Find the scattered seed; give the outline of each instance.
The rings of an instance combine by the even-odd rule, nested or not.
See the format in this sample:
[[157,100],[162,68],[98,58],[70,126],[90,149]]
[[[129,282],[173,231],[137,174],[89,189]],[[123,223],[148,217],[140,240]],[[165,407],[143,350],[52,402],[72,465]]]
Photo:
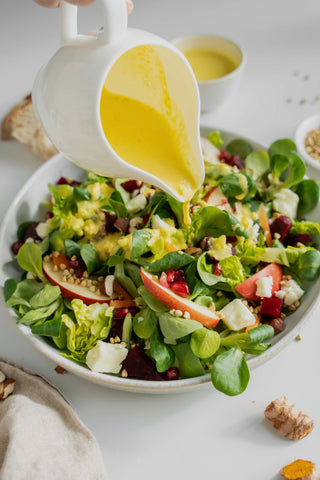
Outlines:
[[53,271],[56,272],[59,270],[58,266],[56,265],[53,266]]
[[89,272],[85,271],[83,273],[83,278],[88,278],[88,273]]
[[190,319],[190,313],[186,311],[183,313],[183,317],[186,319]]
[[77,258],[74,254],[71,258],[71,261],[73,261],[77,260]]
[[303,78],[303,80],[309,80],[310,79],[310,75],[304,75]]
[[123,378],[127,378],[128,377],[128,373],[124,368],[121,373],[121,375]]
[[287,98],[286,102],[288,103],[292,103],[292,98]]
[[183,313],[181,310],[177,309],[176,311],[175,309],[175,316],[178,317],[182,317]]
[[60,270],[62,271],[66,270],[66,265],[63,263],[62,262],[59,266]]
[[120,343],[121,340],[120,340],[119,336],[116,336],[114,339],[115,343]]
[[112,336],[110,339],[110,343],[113,344],[115,343],[115,340]]
[[304,98],[302,99],[301,99],[299,103],[302,104],[306,104],[307,102],[308,101]]
[[298,341],[301,341],[302,339],[301,335],[299,333],[296,337],[297,342]]

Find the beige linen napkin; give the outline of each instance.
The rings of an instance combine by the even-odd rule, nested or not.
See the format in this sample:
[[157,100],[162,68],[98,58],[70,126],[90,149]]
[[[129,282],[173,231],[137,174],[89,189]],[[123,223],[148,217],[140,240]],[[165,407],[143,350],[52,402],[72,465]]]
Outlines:
[[4,372],[7,377],[15,379],[15,388],[12,395],[0,402],[0,480],[106,480],[106,474],[98,444],[90,432],[80,420],[60,391],[47,380],[34,372],[19,366],[0,357],[0,370]]

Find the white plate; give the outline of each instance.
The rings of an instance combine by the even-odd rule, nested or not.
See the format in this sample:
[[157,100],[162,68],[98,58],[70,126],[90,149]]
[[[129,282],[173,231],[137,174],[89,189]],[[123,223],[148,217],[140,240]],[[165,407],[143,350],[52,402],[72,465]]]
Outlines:
[[[19,272],[15,261],[13,261],[10,246],[16,239],[17,228],[20,223],[43,218],[46,209],[38,205],[44,199],[49,198],[47,186],[49,182],[54,184],[61,176],[77,179],[85,179],[85,172],[80,169],[58,154],[39,168],[27,182],[16,197],[5,216],[0,233],[0,284],[3,285],[6,279],[12,277],[19,279]],[[175,393],[188,391],[199,387],[210,382],[210,374],[199,377],[174,381],[155,382],[132,379],[127,379],[106,374],[94,373],[84,366],[79,365],[61,356],[58,349],[53,346],[43,337],[32,334],[29,326],[16,325],[20,332],[30,341],[32,345],[55,363],[73,373],[93,382],[113,388],[135,392],[150,393]],[[287,326],[285,330],[272,339],[272,346],[264,354],[247,358],[250,369],[254,368],[272,358],[294,338],[311,318],[316,310],[319,300],[320,279],[318,279],[307,292],[303,298],[302,304],[299,309],[286,320]],[[226,142],[241,136],[228,132],[221,131],[223,138]],[[319,204],[310,216],[311,220],[320,220],[320,209]],[[265,149],[264,145],[248,139],[254,149]],[[205,135],[213,129],[202,127],[202,134]],[[12,311],[9,311],[15,324],[16,319]]]

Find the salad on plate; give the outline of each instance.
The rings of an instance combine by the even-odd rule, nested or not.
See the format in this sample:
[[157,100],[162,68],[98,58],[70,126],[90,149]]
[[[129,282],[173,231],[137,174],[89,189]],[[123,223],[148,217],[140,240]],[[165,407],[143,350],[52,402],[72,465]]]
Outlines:
[[5,302],[14,311],[18,323],[28,326],[33,334],[43,336],[60,350],[62,355],[96,372],[151,381],[171,381],[204,375],[211,372],[212,383],[218,390],[232,396],[242,393],[247,386],[250,376],[246,356],[263,354],[270,346],[269,339],[284,330],[291,314],[298,309],[305,293],[318,276],[320,269],[320,254],[316,241],[320,234],[320,224],[304,219],[305,213],[314,209],[319,200],[319,185],[313,180],[305,178],[305,164],[297,153],[295,144],[289,139],[276,140],[268,150],[254,150],[245,139],[236,139],[224,146],[218,130],[201,139],[206,172],[204,183],[189,203],[183,204],[153,186],[135,180],[105,178],[89,172],[85,182],[63,177],[49,186],[50,198],[44,201],[47,211],[45,218],[20,224],[16,241],[11,248],[21,270],[21,280],[8,279],[4,286]]

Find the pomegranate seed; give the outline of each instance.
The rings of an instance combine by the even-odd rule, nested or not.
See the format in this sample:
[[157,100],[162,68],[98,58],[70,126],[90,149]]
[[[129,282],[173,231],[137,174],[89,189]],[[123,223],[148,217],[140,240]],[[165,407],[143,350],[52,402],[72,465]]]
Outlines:
[[169,288],[170,286],[168,281],[167,276],[165,272],[162,272],[162,273],[160,277],[159,283],[164,287]]
[[278,298],[272,297],[265,297],[262,299],[261,308],[261,314],[270,317],[278,317],[280,316],[283,304],[283,300]]
[[289,233],[286,237],[285,241],[285,245],[295,246],[298,244],[296,243],[301,243],[305,245],[308,244],[313,243],[313,241],[312,237],[308,234],[291,234]]
[[221,150],[218,156],[219,160],[223,162],[225,160],[229,159],[229,155],[227,151],[223,150]]
[[18,241],[14,242],[11,246],[11,250],[15,256],[16,255],[17,255],[20,249],[24,243],[23,241]]
[[176,281],[170,285],[171,288],[175,293],[184,298],[188,297],[190,294],[190,290],[188,285],[185,281],[179,280]]
[[169,269],[166,273],[168,283],[170,284],[180,279],[184,281],[185,279],[184,271],[182,270]]
[[290,218],[282,215],[276,218],[275,219],[270,226],[271,232],[274,238],[275,233],[278,233],[280,236],[279,240],[283,243],[292,226],[292,222]]
[[179,372],[178,368],[174,367],[170,367],[166,372],[166,376],[168,380],[178,380],[179,378]]
[[58,185],[68,184],[68,182],[66,178],[64,177],[60,177],[58,181],[55,183]]
[[222,273],[222,269],[219,264],[220,263],[216,263],[214,266],[214,274],[220,276]]
[[140,188],[136,180],[129,180],[125,182],[122,182],[121,184],[122,188],[129,193],[135,192],[133,191],[135,190],[140,190]]

